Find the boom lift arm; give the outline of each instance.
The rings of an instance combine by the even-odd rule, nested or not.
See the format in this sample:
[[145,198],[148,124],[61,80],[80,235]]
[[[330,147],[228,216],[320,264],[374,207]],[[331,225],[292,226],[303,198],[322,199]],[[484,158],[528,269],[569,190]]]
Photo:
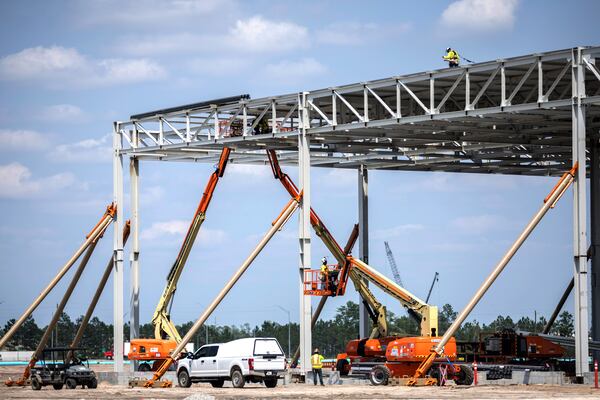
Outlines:
[[155,310],[152,320],[154,326],[156,339],[164,339],[168,337],[179,343],[182,339],[170,318],[170,310],[172,306],[174,295],[177,288],[177,284],[188,258],[201,226],[206,217],[206,212],[211,200],[218,181],[223,176],[227,163],[231,149],[224,147],[215,170],[210,177],[186,235],[181,248],[175,261],[169,272],[166,285]]
[[146,381],[141,380],[135,381],[130,381],[130,385],[137,385],[142,384],[146,387],[153,387],[157,385],[164,387],[171,387],[173,383],[167,380],[160,381],[163,375],[176,360],[181,352],[220,303],[245,272],[274,235],[280,230],[298,208],[300,199],[302,195],[301,192],[298,197],[291,199],[273,223],[271,227],[255,248],[225,285],[225,287],[218,293],[216,297],[193,325],[176,347],[160,366],[151,379]]
[[[370,338],[388,336],[388,331],[385,306],[381,304],[367,286],[366,281],[371,281],[398,300],[408,309],[414,311],[422,317],[421,324],[421,331],[424,336],[430,336],[433,328],[437,333],[437,307],[430,306],[376,271],[361,261],[350,256],[345,256],[342,250],[315,211],[311,207],[311,223],[316,233],[337,260],[340,269],[338,277],[339,281],[335,295],[344,295],[348,278],[351,279],[356,289],[364,300],[374,325]],[[289,176],[281,170],[275,151],[270,149],[267,153],[274,176],[280,181],[292,198],[298,193],[298,189]],[[355,267],[362,264],[363,268]]]

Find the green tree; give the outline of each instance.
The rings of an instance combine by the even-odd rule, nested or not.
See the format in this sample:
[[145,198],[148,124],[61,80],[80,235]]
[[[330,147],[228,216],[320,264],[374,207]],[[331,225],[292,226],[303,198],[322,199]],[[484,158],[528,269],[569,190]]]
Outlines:
[[450,304],[444,304],[439,314],[438,321],[438,325],[439,335],[442,335],[449,328],[452,323],[456,318],[458,314],[453,308]]
[[567,311],[563,311],[555,322],[552,329],[552,333],[556,335],[568,337],[572,337],[574,334],[574,319],[572,314]]

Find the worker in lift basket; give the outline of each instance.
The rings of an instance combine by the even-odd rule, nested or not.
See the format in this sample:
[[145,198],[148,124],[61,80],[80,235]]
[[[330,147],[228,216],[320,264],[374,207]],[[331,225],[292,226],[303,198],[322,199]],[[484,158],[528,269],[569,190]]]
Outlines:
[[448,62],[450,68],[460,67],[459,66],[460,58],[457,52],[449,47],[446,50],[446,54],[447,55],[443,56],[443,59]]
[[311,357],[311,361],[313,376],[314,385],[317,386],[317,376],[319,379],[321,386],[324,386],[323,379],[322,370],[324,357],[319,354],[319,349],[316,347]]
[[327,290],[327,282],[329,278],[329,269],[327,263],[327,258],[323,256],[322,260],[322,264],[320,268],[320,278],[322,289],[323,290]]

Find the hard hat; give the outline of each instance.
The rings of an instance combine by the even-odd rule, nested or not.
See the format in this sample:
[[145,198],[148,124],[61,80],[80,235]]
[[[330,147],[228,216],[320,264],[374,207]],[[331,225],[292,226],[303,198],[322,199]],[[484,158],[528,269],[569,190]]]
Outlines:
[[451,49],[449,46],[446,50],[446,52],[452,51],[451,50]]
[[321,261],[323,262],[321,263],[327,263],[327,258],[325,257],[323,257]]

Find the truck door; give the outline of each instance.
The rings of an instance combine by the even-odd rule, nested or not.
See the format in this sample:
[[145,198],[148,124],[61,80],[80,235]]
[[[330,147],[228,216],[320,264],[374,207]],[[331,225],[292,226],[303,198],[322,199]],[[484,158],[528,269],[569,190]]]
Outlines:
[[256,339],[254,346],[254,369],[257,371],[265,371],[266,376],[273,375],[278,371],[283,371],[285,368],[285,356],[277,340],[275,339]]
[[218,345],[214,346],[209,346],[208,349],[207,354],[205,358],[205,362],[202,364],[203,366],[202,370],[204,375],[202,376],[211,377],[218,377],[218,368],[217,355],[219,347]]
[[192,359],[191,366],[190,376],[197,377],[202,376],[203,368],[208,350],[209,346],[203,346],[195,352]]

